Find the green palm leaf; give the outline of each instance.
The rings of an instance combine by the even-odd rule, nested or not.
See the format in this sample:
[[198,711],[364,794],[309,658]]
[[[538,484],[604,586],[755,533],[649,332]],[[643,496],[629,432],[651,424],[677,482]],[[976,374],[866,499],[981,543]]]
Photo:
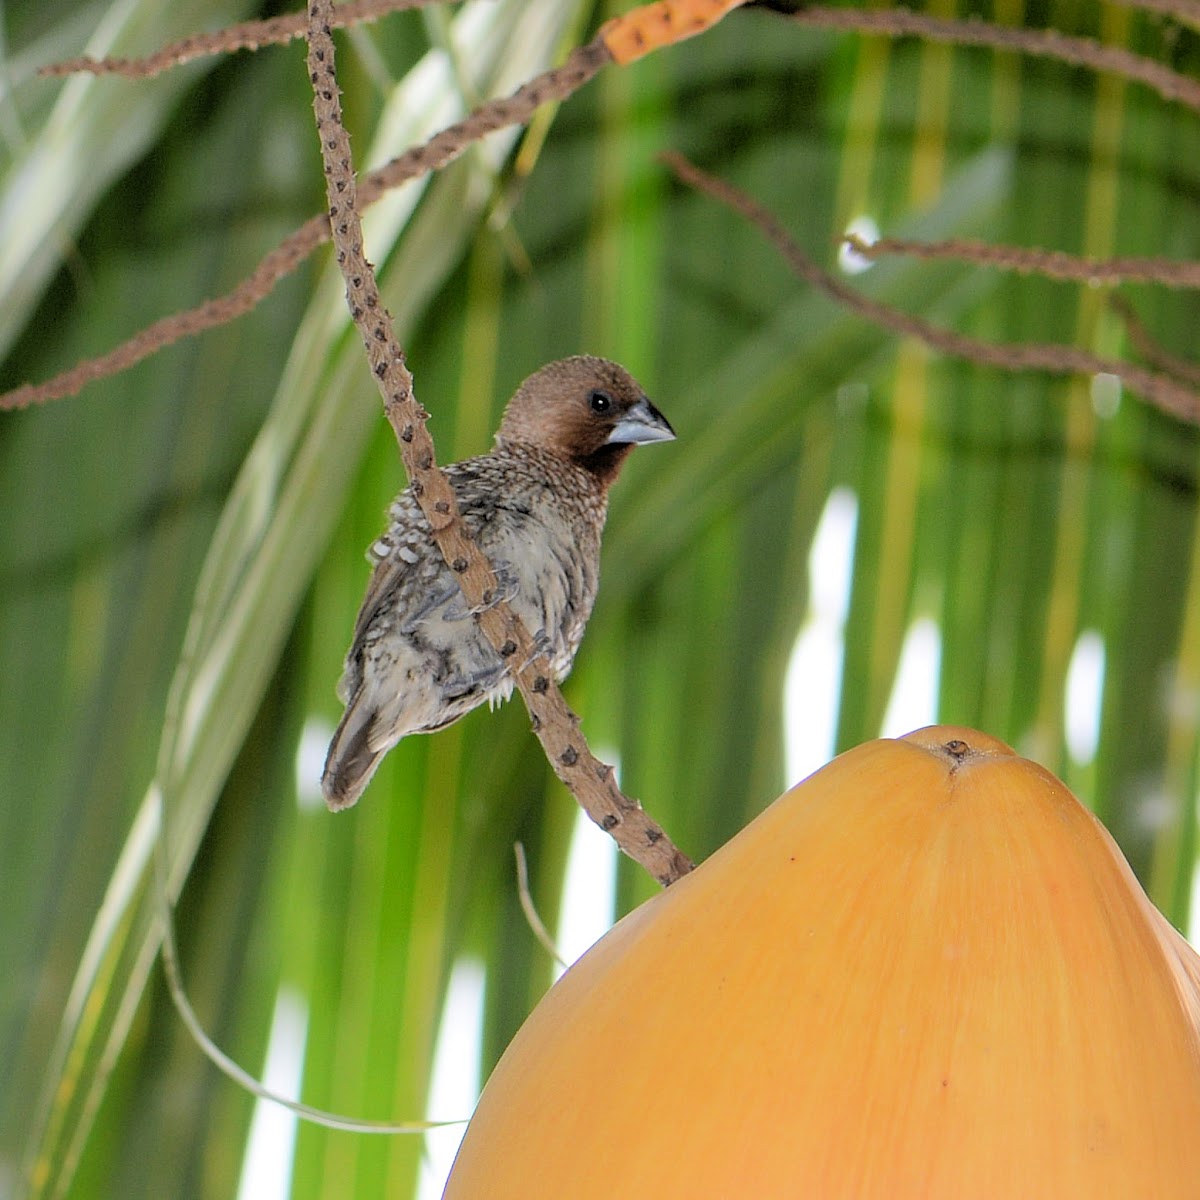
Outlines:
[[[913,623],[937,631],[936,718],[979,726],[1037,757],[1094,803],[1171,919],[1186,922],[1195,858],[1197,684],[1200,674],[1195,432],[1099,381],[1004,374],[940,358],[893,337],[800,285],[755,228],[673,180],[654,156],[674,148],[761,199],[818,261],[835,265],[834,236],[864,213],[891,235],[975,237],[1089,254],[1197,257],[1197,115],[1131,83],[1016,55],[818,32],[745,10],[693,40],[601,76],[541,121],[516,154],[501,136],[368,214],[367,235],[443,460],[485,450],[504,396],[541,361],[586,349],[625,361],[678,428],[678,443],[635,454],[613,497],[599,604],[567,693],[589,737],[686,852],[704,858],[786,785],[784,720],[836,728],[836,749],[879,734]],[[397,748],[356,810],[333,818],[317,802],[313,758],[338,710],[332,692],[367,573],[362,558],[402,473],[324,257],[248,317],[51,407],[0,416],[0,868],[10,900],[2,915],[0,1190],[50,1197],[234,1195],[255,1103],[201,1058],[158,981],[153,861],[158,796],[165,798],[183,970],[199,1016],[225,1050],[258,1074],[280,994],[304,1029],[296,1073],[305,1102],[367,1118],[422,1117],[447,976],[465,957],[484,965],[486,1068],[550,981],[553,967],[520,911],[510,847],[527,846],[534,902],[554,930],[575,809],[541,757],[519,703]],[[113,51],[143,50],[238,12],[60,2],[37,24],[15,6],[9,19],[3,191],[0,275],[5,386],[45,376],[229,285],[322,202],[301,45],[142,81],[36,81],[30,64],[78,51],[84,29],[130,28]],[[408,13],[351,34],[338,63],[360,169],[398,151],[482,96],[510,91],[619,8],[501,1],[435,17]],[[1065,341],[1113,357],[1130,353],[1121,323],[1094,290],[952,264],[894,258],[850,280],[870,297],[990,341]],[[784,681],[798,633],[809,627],[813,536],[834,488],[857,512],[838,680],[796,686],[814,716],[784,713]],[[295,1197],[414,1195],[423,1143],[301,1126],[285,1176]],[[1194,71],[1198,42],[1127,9],[1105,10],[1100,27],[1058,5],[1052,22]],[[1144,286],[1126,289],[1144,322],[1174,355],[1194,354],[1195,295]],[[1067,682],[1098,646],[1104,654],[1095,756],[1068,728]],[[648,896],[654,884],[623,863],[617,906]]]

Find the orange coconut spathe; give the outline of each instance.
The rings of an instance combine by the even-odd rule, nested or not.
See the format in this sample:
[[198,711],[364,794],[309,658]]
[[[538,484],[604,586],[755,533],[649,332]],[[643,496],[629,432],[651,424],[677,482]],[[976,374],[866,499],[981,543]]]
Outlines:
[[692,874],[618,923],[541,1001],[490,1078],[446,1190],[448,1198],[569,1197],[573,1200],[788,1197],[985,1198],[1200,1197],[1196,1150],[1200,1127],[1200,960],[1149,904],[1108,834],[1058,780],[996,740],[966,729],[939,727],[853,749],[789,792]]

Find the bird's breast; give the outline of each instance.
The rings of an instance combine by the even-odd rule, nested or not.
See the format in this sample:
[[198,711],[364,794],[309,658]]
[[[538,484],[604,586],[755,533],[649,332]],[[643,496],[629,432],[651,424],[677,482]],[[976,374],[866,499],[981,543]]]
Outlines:
[[531,634],[548,648],[556,676],[560,678],[568,672],[594,604],[598,586],[600,538],[598,528],[555,503],[533,501],[509,509],[501,518],[495,537],[486,539],[487,549],[507,586],[511,604]]

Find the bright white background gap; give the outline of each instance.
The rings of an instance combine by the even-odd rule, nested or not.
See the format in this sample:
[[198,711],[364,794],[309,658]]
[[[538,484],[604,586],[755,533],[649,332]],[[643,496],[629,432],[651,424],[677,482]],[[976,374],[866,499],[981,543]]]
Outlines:
[[[441,1016],[433,1063],[427,1120],[449,1120],[470,1116],[479,1097],[485,988],[485,974],[482,963],[472,959],[460,959],[453,967]],[[450,1125],[425,1133],[425,1155],[418,1183],[417,1200],[440,1200],[466,1125]]]
[[[291,1111],[272,1101],[260,1099],[255,1103],[238,1191],[238,1200],[286,1200],[290,1193],[293,1162],[298,1118]],[[265,1087],[282,1096],[299,1097],[301,1087],[308,1017],[307,1003],[299,992],[285,985],[278,990],[269,1039],[263,1078]]]
[[841,486],[831,492],[817,526],[809,556],[809,609],[792,652],[784,683],[784,745],[786,784],[793,785],[826,763],[832,755],[835,741],[844,648],[844,627],[849,608],[858,507],[853,491]]
[[[576,814],[565,874],[559,921],[553,936],[560,955],[568,966],[578,959],[612,926],[615,912],[617,852],[614,841],[579,810]],[[484,983],[482,968],[474,964],[476,974],[456,988],[462,962],[455,969],[441,1019],[433,1064],[429,1120],[472,1113],[480,1091],[480,1062]],[[426,1135],[426,1156],[417,1200],[439,1200],[465,1129],[463,1125],[432,1131]],[[600,756],[620,769],[615,755],[601,749]],[[566,968],[556,964],[553,976],[558,979]]]

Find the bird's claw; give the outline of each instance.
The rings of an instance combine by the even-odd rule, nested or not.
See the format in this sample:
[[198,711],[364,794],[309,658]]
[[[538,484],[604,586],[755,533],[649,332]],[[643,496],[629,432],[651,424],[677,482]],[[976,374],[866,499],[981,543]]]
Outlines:
[[469,607],[462,603],[462,597],[447,606],[443,612],[443,619],[450,621],[461,620],[482,614],[500,603],[509,601],[516,595],[519,588],[516,578],[509,569],[509,563],[500,561],[492,564],[497,583],[495,588],[485,591],[483,603]]
[[546,630],[542,628],[532,635],[533,652],[519,668],[522,672],[539,657],[544,656],[547,660],[551,660],[553,656],[553,643]]

